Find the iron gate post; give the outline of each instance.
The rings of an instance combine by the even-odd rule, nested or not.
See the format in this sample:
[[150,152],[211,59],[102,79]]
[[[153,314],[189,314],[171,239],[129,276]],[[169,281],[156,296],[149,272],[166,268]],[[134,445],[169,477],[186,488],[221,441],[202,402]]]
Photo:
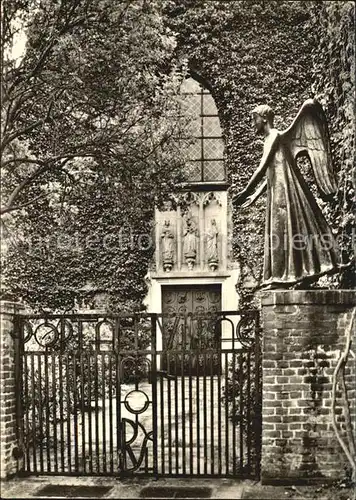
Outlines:
[[255,437],[256,457],[256,478],[259,479],[260,475],[261,460],[262,428],[262,383],[261,374],[262,370],[261,361],[261,334],[260,317],[259,312],[256,312],[255,319],[255,381],[256,401],[255,405],[256,427]]
[[158,474],[158,458],[157,454],[158,450],[157,421],[157,314],[152,314],[151,317],[151,369],[152,377],[151,375],[152,383],[152,413],[153,435],[153,473],[157,478]]

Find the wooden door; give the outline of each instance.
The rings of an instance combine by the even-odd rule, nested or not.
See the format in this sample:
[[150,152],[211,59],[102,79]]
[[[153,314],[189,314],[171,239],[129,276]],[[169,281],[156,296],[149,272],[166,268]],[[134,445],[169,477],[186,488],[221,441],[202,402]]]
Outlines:
[[191,286],[169,286],[163,287],[162,299],[163,325],[163,366],[171,373],[180,374],[187,373],[196,374],[199,367],[204,366],[204,371],[215,372],[219,370],[220,362],[215,352],[220,343],[220,329],[216,322],[216,313],[221,310],[221,285],[193,285]]

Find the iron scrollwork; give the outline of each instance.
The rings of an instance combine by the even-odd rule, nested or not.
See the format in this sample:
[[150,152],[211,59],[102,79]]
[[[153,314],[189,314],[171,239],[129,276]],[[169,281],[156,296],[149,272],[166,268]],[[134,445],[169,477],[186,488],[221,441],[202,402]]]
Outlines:
[[255,340],[255,320],[254,316],[250,315],[246,315],[241,317],[236,327],[236,336],[238,340],[244,348],[252,348],[254,344]]
[[[137,471],[141,466],[145,457],[146,451],[148,448],[148,441],[153,442],[153,431],[147,432],[143,425],[137,421],[135,422],[131,420],[126,418],[122,418],[121,422],[122,436],[122,445],[120,465],[121,470],[127,473],[131,473]],[[133,443],[137,440],[138,434],[139,429],[141,429],[144,435],[141,447],[138,458],[137,459],[132,447]],[[131,426],[133,431],[133,435],[128,439],[126,439],[126,426],[128,424]],[[132,467],[127,467],[127,454],[132,462]]]

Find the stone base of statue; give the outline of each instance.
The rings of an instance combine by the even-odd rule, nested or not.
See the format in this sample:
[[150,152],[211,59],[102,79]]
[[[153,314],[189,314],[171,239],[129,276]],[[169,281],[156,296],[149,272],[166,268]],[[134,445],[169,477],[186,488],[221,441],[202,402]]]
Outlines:
[[[338,441],[334,427],[335,423],[342,439],[348,443],[348,411],[354,425],[356,412],[355,382],[356,376],[355,362],[350,352],[345,368],[336,374],[338,365],[350,339],[355,343],[356,323],[355,318],[356,292],[351,290],[272,290],[261,292],[263,321],[262,372],[263,387],[262,402],[262,446],[261,479],[264,484],[284,484],[295,481],[312,483],[337,480],[345,476],[345,471],[350,470],[350,465]],[[342,388],[345,381],[346,391]]]
[[216,259],[211,258],[213,259],[209,259],[208,262],[209,267],[212,271],[216,271],[218,267],[218,261],[217,257]]
[[172,270],[173,264],[173,260],[171,259],[164,259],[163,262],[163,268],[165,272],[168,272]]
[[185,259],[189,270],[193,270],[196,260],[196,252],[189,252],[185,253]]

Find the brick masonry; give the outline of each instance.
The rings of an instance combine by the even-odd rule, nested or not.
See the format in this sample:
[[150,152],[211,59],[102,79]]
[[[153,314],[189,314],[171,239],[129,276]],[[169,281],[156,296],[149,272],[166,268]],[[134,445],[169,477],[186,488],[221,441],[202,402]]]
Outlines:
[[0,477],[3,479],[10,477],[16,473],[18,469],[18,461],[16,457],[18,452],[16,406],[16,394],[15,343],[11,334],[14,330],[14,316],[20,309],[18,304],[6,301],[1,301],[1,307],[0,311],[1,321],[0,346],[0,428],[1,435],[0,464]]
[[[336,438],[332,425],[331,404],[332,378],[340,353],[344,349],[346,337],[346,329],[350,322],[353,309],[356,305],[356,292],[348,290],[324,290],[294,291],[265,291],[262,296],[263,324],[263,359],[262,364],[263,396],[262,417],[263,421],[261,477],[263,483],[312,482],[340,479],[345,476],[345,468],[349,467],[348,462]],[[350,355],[345,371],[352,421],[356,419],[355,385],[355,359]],[[345,433],[345,422],[341,394],[341,388],[338,383],[336,414],[337,424]],[[353,344],[351,348],[355,345],[355,329],[353,329]]]

